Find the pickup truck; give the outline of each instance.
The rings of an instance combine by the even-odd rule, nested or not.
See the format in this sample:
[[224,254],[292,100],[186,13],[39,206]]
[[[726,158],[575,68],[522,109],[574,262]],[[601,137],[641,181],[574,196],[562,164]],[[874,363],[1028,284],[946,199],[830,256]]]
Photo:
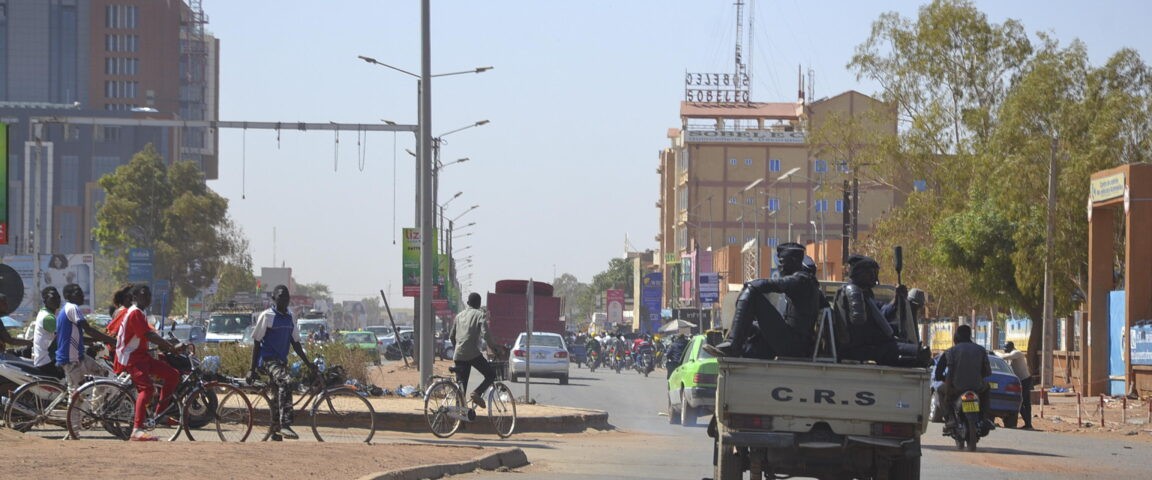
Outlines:
[[[715,448],[713,454],[716,480],[742,479],[745,471],[754,479],[790,476],[825,478],[863,478],[911,480],[920,478],[921,436],[927,428],[931,396],[929,371],[926,367],[895,367],[838,360],[833,355],[823,358],[779,358],[772,360],[727,357],[719,359],[715,411]],[[912,346],[920,346],[915,318],[905,314],[901,319],[907,334],[901,341]],[[824,325],[834,323],[829,312]]]

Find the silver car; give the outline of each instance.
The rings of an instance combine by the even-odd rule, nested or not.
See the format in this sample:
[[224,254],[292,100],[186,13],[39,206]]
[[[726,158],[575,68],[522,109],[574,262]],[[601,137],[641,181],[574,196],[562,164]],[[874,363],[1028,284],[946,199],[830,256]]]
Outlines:
[[517,382],[519,377],[524,376],[529,367],[531,377],[541,377],[558,378],[561,385],[568,385],[569,375],[569,357],[563,337],[559,334],[546,332],[533,332],[530,350],[526,344],[527,334],[522,332],[518,336],[512,348],[510,358],[508,376],[512,382]]

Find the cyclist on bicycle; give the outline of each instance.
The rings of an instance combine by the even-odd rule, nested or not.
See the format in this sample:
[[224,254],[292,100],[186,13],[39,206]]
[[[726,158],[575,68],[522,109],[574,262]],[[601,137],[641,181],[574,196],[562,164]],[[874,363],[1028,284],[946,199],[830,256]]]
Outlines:
[[86,335],[100,342],[111,344],[117,343],[116,339],[101,332],[87,322],[79,306],[85,303],[84,292],[78,284],[72,283],[64,286],[62,293],[65,302],[56,314],[57,348],[55,352],[56,362],[63,370],[69,387],[74,389],[84,382],[84,376],[100,376],[106,373],[94,359],[86,354],[83,337]]
[[148,347],[149,342],[156,344],[164,351],[175,354],[178,347],[163,339],[148,323],[145,311],[151,305],[152,297],[150,289],[147,285],[139,285],[133,288],[132,296],[133,301],[117,334],[116,362],[122,369],[130,374],[137,392],[131,441],[157,441],[158,438],[150,434],[143,428],[148,406],[151,402],[155,388],[153,377],[159,378],[163,383],[160,389],[160,397],[155,411],[158,416],[166,411],[171,403],[173,395],[180,381],[180,375],[177,370],[164,361],[155,359],[149,354]]
[[287,362],[289,344],[315,377],[318,369],[308,358],[299,340],[299,329],[289,310],[290,295],[287,286],[277,284],[272,293],[273,307],[265,310],[259,314],[253,325],[253,351],[250,371],[247,378],[249,384],[254,383],[259,372],[268,375],[271,394],[272,440],[298,439],[299,435],[291,428],[293,421],[292,379],[291,370]]
[[492,339],[488,326],[487,312],[481,309],[481,296],[474,292],[469,294],[466,309],[456,316],[449,334],[455,345],[453,358],[457,380],[466,391],[471,369],[476,368],[485,378],[472,393],[470,399],[480,408],[486,408],[482,395],[495,381],[496,373],[482,353],[479,341],[484,340],[490,349],[495,351],[497,343]]

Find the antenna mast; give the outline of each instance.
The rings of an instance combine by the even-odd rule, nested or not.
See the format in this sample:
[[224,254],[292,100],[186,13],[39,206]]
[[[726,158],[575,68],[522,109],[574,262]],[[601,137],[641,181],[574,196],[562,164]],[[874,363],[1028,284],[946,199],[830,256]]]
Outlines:
[[[735,53],[735,77],[739,83],[740,79],[747,78],[747,70],[743,61],[742,51],[743,35],[743,12],[744,0],[736,0],[735,6],[737,11],[736,18]],[[738,91],[742,87],[748,89],[749,85],[739,85],[738,82],[737,87]]]

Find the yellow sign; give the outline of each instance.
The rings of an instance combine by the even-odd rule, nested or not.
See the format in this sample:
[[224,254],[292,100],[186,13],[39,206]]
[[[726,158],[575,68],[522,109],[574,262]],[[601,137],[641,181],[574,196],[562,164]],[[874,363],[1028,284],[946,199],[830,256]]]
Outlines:
[[1118,173],[1105,177],[1092,179],[1090,190],[1090,198],[1092,202],[1097,202],[1123,196],[1125,187],[1125,177],[1124,173]]

